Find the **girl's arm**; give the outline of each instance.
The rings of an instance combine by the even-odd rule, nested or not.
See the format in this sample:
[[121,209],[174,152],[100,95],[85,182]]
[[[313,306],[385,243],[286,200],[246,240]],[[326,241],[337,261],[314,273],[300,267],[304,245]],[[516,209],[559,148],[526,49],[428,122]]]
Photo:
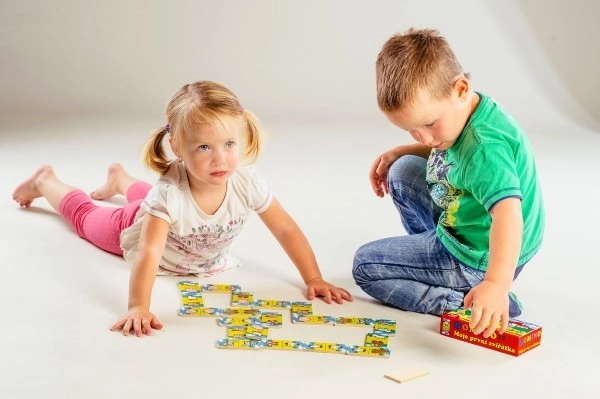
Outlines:
[[128,315],[112,326],[111,331],[122,329],[124,335],[129,335],[131,330],[139,337],[143,334],[150,335],[152,328],[161,329],[163,324],[149,311],[150,307],[151,294],[159,263],[164,251],[169,227],[169,223],[164,220],[146,213],[143,222],[139,242],[139,251],[136,257],[130,273]]
[[352,297],[346,290],[334,286],[323,279],[320,271],[313,251],[307,239],[296,223],[281,205],[277,199],[274,197],[268,209],[258,215],[277,240],[291,260],[297,268],[303,280],[307,286],[307,298],[311,300],[318,296],[323,297],[326,303],[331,303],[332,299],[341,304],[344,300],[351,301]]
[[499,333],[503,334],[508,325],[508,296],[521,250],[523,227],[521,200],[517,198],[506,198],[495,204],[490,211],[492,217],[488,266],[485,276],[484,281],[475,287],[465,296],[464,303],[466,308],[472,307],[470,326],[476,335],[483,332],[484,337],[489,337],[501,322]]

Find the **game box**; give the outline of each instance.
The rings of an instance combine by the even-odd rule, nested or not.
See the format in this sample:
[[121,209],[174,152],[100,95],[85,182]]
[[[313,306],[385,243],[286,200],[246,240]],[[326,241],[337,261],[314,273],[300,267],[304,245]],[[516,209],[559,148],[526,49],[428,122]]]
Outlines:
[[534,324],[515,319],[510,319],[508,328],[502,335],[495,332],[488,338],[484,338],[482,334],[475,335],[469,327],[469,324],[471,311],[460,308],[456,310],[444,313],[441,317],[440,324],[440,332],[442,335],[487,348],[514,356],[518,356],[540,345],[542,333],[542,327]]

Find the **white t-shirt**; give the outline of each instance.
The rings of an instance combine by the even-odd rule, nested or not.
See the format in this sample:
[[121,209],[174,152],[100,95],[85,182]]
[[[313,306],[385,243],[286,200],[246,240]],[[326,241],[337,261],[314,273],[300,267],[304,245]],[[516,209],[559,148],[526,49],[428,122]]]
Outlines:
[[228,253],[234,238],[238,235],[244,226],[251,212],[261,213],[268,208],[272,200],[272,195],[263,177],[254,166],[240,167],[228,181],[226,194],[222,204],[214,215],[207,215],[197,205],[191,194],[185,166],[182,162],[173,162],[165,175],[162,175],[141,204],[134,223],[121,233],[120,243],[125,259],[131,266],[138,252],[138,245],[144,213],[148,213],[171,223],[163,256],[160,263],[159,274],[173,274],[177,275],[196,274],[213,274],[239,265],[239,261]]

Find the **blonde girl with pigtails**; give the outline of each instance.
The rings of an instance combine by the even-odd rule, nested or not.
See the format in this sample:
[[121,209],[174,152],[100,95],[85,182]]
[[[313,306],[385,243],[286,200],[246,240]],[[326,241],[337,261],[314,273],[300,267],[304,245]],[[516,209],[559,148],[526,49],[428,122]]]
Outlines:
[[[124,257],[131,267],[127,314],[110,328],[126,335],[150,335],[153,329],[160,329],[163,325],[150,310],[151,293],[157,275],[212,275],[240,265],[239,261],[230,251],[231,244],[243,228],[250,214],[257,213],[297,268],[307,288],[307,299],[311,300],[318,296],[328,303],[353,300],[348,292],[327,282],[323,279],[312,248],[299,227],[274,196],[254,163],[260,154],[261,148],[262,127],[253,113],[243,108],[237,98],[229,89],[215,82],[201,81],[182,86],[173,96],[166,109],[167,124],[152,133],[143,151],[144,164],[161,175],[154,186],[130,176],[120,164],[109,165],[106,183],[90,195],[59,180],[51,166],[44,165],[14,191],[13,198],[21,207],[29,207],[35,198],[44,197],[74,228],[78,235],[104,250]],[[129,203],[120,208],[97,206],[92,200],[104,200],[118,194],[124,195]]]

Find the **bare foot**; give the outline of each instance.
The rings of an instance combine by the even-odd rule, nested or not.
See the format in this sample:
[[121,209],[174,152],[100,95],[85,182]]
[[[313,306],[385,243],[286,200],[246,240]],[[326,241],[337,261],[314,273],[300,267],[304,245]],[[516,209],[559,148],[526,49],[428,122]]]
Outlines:
[[55,176],[53,168],[48,165],[44,165],[37,170],[31,177],[20,184],[13,193],[13,199],[22,207],[30,207],[30,206],[34,199],[42,197],[39,187],[42,182],[49,177],[53,177]]
[[127,174],[127,173],[122,165],[118,163],[113,163],[108,167],[107,179],[104,185],[103,185],[90,194],[90,198],[97,200],[104,200],[112,197],[117,194],[121,194],[124,195],[126,190],[131,184],[137,180]]

